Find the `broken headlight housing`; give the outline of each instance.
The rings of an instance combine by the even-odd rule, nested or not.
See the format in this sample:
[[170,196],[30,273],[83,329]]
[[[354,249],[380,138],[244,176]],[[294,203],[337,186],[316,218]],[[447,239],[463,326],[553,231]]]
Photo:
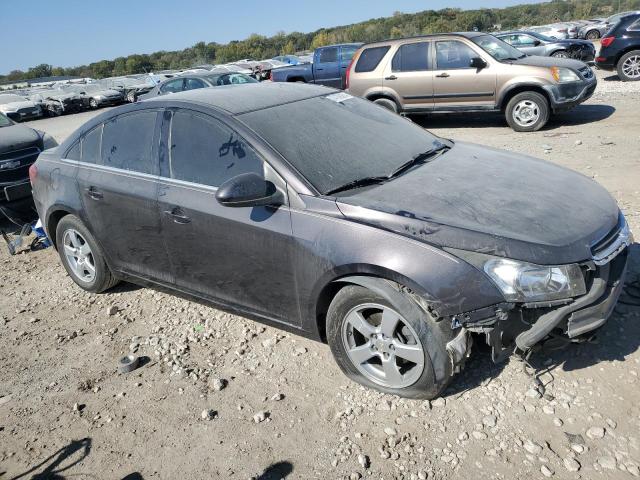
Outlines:
[[575,297],[586,293],[586,287],[583,274],[579,265],[575,264],[552,266],[544,266],[502,258],[492,258],[484,263],[483,270],[500,290],[507,301],[516,302],[528,302],[551,301]]

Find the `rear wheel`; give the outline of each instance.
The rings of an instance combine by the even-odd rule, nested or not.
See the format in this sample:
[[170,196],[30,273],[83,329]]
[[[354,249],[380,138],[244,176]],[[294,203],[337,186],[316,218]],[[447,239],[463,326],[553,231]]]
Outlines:
[[92,235],[79,218],[73,215],[67,215],[60,220],[56,229],[56,245],[63,265],[75,283],[85,290],[94,293],[100,293],[114,286],[119,282],[107,266],[103,252]]
[[547,123],[550,113],[549,104],[546,98],[542,94],[535,92],[523,92],[516,95],[508,102],[505,113],[507,122],[514,131],[523,132],[530,132],[539,130]]
[[600,38],[600,32],[597,30],[591,30],[585,35],[586,39],[591,40],[595,40]]
[[398,108],[397,104],[393,100],[386,98],[378,98],[372,102],[376,104],[393,112],[394,113],[398,113]]
[[433,398],[439,395],[446,387],[452,375],[451,361],[446,350],[446,335],[443,330],[443,325],[437,323],[413,301],[415,308],[408,312],[391,303],[386,298],[361,286],[349,285],[339,291],[330,306],[327,315],[327,336],[334,358],[344,373],[353,380],[368,387],[387,393],[409,398]]
[[640,81],[640,50],[634,50],[623,55],[618,62],[617,67],[618,75],[622,81]]

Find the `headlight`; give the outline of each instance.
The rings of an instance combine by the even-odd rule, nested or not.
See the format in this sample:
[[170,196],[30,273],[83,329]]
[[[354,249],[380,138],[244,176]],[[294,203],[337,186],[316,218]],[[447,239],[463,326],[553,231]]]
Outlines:
[[551,67],[551,71],[554,78],[558,83],[566,83],[571,82],[580,81],[580,77],[576,73],[570,69],[562,67]]
[[576,264],[553,266],[543,266],[502,258],[492,258],[484,264],[483,269],[501,291],[507,301],[524,302],[550,301],[575,297],[586,293],[586,288],[581,268]]

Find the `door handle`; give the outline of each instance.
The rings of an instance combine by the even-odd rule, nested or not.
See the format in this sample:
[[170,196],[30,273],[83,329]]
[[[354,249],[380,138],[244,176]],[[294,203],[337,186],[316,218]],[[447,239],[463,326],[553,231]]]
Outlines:
[[397,76],[393,75],[386,77],[383,79],[388,80],[396,80],[397,78]]
[[451,76],[448,73],[444,72],[438,75],[435,76],[438,78],[447,78]]
[[187,224],[191,222],[191,218],[185,215],[182,209],[178,207],[172,208],[174,209],[164,211],[164,214],[171,217],[175,223],[182,224]]
[[91,198],[95,200],[99,200],[103,198],[103,194],[94,187],[90,186],[91,187],[86,188],[87,195]]
[[319,71],[325,70],[322,68],[317,68],[314,70]]

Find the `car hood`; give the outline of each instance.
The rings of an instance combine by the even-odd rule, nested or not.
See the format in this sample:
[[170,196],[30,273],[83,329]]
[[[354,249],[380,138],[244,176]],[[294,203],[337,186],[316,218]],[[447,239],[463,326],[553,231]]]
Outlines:
[[15,109],[32,108],[36,107],[36,105],[33,101],[27,100],[23,100],[25,101],[19,101],[3,104],[0,106],[10,109]]
[[0,154],[35,146],[42,148],[42,140],[40,134],[35,130],[24,125],[12,125],[0,128]]
[[335,200],[344,215],[352,220],[373,225],[438,246],[478,252],[543,264],[560,264],[581,261],[591,258],[591,246],[616,227],[619,217],[618,205],[605,189],[592,180],[578,173],[542,160],[476,145],[459,143],[438,158],[386,183],[351,191]]
[[576,70],[582,68],[586,65],[581,61],[567,58],[561,58],[542,56],[527,56],[511,62],[516,65],[520,65],[542,67],[564,67]]

